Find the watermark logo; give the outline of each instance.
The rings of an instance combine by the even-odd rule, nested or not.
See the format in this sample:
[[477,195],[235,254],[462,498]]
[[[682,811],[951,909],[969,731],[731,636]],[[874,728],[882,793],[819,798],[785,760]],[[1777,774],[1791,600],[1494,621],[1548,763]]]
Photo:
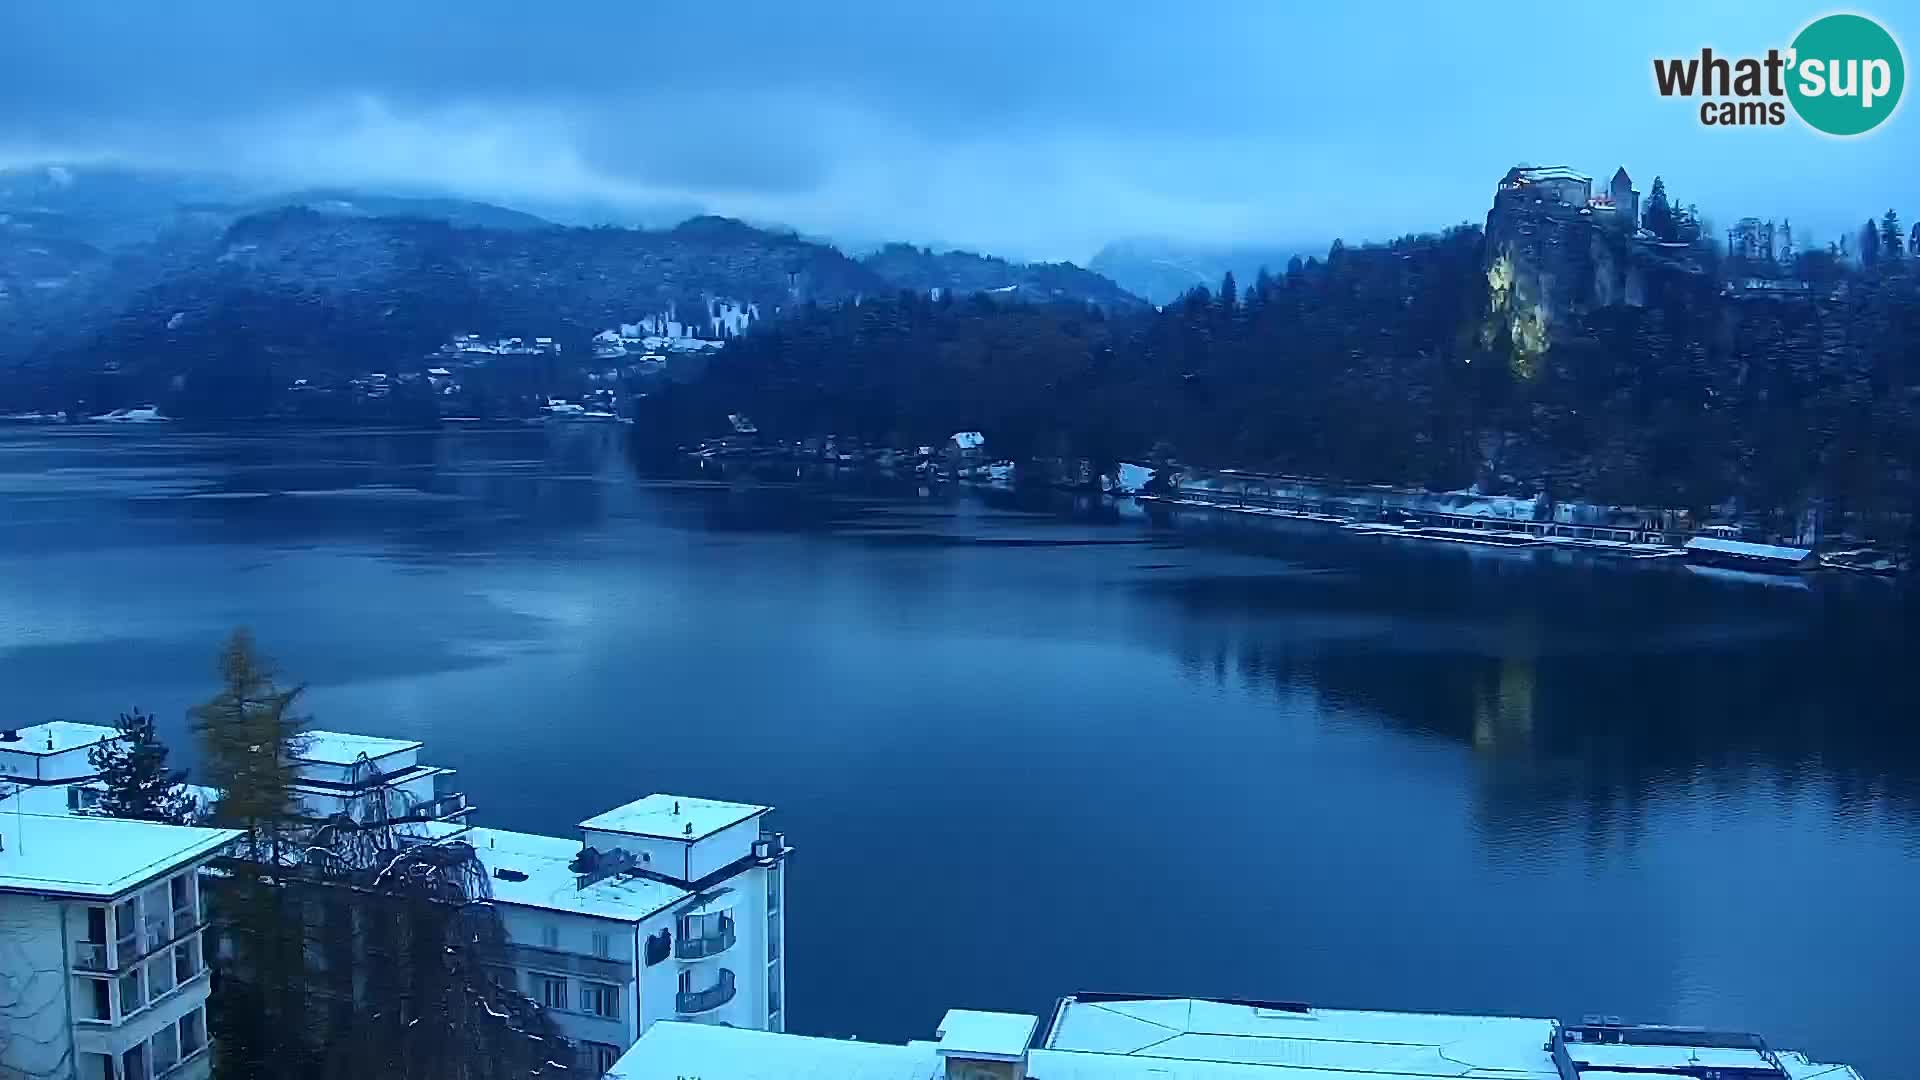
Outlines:
[[1662,97],[1700,97],[1699,118],[1706,126],[1779,126],[1785,124],[1789,107],[1806,125],[1830,135],[1855,137],[1881,125],[1897,108],[1904,86],[1904,59],[1896,39],[1882,26],[1866,16],[1845,13],[1823,16],[1804,27],[1785,50],[1770,48],[1763,57],[1730,58],[1715,55],[1711,48],[1703,48],[1699,56],[1653,60],[1655,84]]

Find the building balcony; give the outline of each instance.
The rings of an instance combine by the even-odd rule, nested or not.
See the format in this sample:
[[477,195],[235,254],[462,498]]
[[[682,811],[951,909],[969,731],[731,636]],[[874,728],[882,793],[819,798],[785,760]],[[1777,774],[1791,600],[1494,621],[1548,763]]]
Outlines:
[[72,963],[75,970],[105,973],[111,970],[109,966],[107,945],[103,942],[75,941],[73,945]]
[[723,916],[718,922],[718,929],[701,936],[686,936],[684,925],[682,935],[675,941],[675,956],[684,961],[695,961],[715,956],[731,948],[736,943],[736,930],[734,920],[729,916]]
[[568,972],[601,981],[623,984],[634,979],[634,962],[630,959],[601,958],[582,954],[508,942],[503,960],[518,968]]
[[732,1000],[736,993],[736,979],[732,970],[722,969],[716,984],[703,990],[691,991],[680,991],[676,997],[676,1011],[682,1016],[695,1016],[717,1010]]

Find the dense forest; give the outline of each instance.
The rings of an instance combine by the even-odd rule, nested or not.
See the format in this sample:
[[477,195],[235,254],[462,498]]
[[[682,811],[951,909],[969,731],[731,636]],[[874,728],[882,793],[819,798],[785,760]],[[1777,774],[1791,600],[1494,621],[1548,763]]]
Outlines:
[[1738,497],[1751,508],[1788,508],[1821,498],[1835,511],[1903,515],[1912,510],[1920,365],[1920,298],[1913,265],[1896,241],[1860,270],[1795,291],[1742,290],[1723,284],[1725,268],[1702,246],[1710,272],[1673,263],[1640,306],[1601,307],[1558,329],[1545,353],[1521,352],[1488,313],[1485,238],[1474,226],[1353,249],[1336,243],[1325,261],[1296,259],[1281,273],[1194,291],[1152,315],[1126,318],[1079,305],[1038,305],[906,292],[849,305],[809,306],[730,345],[698,384],[665,386],[643,398],[641,421],[659,444],[715,433],[729,411],[750,414],[768,439],[835,433],[906,446],[936,441],[955,430],[982,429],[997,456],[1151,456],[1380,482],[1547,492],[1552,495],[1696,509]]

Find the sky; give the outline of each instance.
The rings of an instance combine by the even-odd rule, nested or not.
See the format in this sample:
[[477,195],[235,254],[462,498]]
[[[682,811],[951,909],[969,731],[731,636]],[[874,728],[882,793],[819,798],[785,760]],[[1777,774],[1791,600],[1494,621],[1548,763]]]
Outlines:
[[[699,210],[783,225],[857,246],[888,239],[1080,262],[1117,237],[1165,237],[1197,245],[1352,243],[1483,219],[1499,175],[1513,163],[1566,164],[1603,179],[1623,163],[1643,190],[1660,173],[1675,196],[1723,225],[1740,216],[1786,217],[1824,239],[1908,197],[1914,219],[1920,119],[1909,106],[1866,137],[1839,141],[1802,128],[1704,128],[1693,104],[1654,93],[1653,57],[1764,53],[1829,7],[1762,0],[1655,5],[1470,3],[1385,0],[1359,5],[1263,0],[1196,5],[1130,0],[978,0],[948,5],[866,0],[694,3],[671,0],[326,0],[188,0],[156,5],[104,0],[8,0],[0,5],[0,166],[91,160],[224,172],[271,184],[442,191],[532,208],[588,206],[655,218]],[[1876,0],[1859,10],[1920,41],[1920,3]]]

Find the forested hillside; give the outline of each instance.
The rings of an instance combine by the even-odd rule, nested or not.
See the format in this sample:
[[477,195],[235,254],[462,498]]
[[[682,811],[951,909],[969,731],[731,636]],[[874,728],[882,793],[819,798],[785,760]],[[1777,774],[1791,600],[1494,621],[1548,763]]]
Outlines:
[[1699,507],[1737,495],[1767,507],[1823,496],[1841,510],[1905,513],[1911,509],[1920,386],[1920,303],[1912,261],[1891,258],[1828,289],[1790,294],[1725,291],[1712,276],[1670,268],[1646,307],[1605,307],[1560,330],[1544,355],[1521,354],[1488,313],[1483,231],[1465,227],[1378,246],[1333,249],[1326,261],[1296,261],[1284,274],[1194,291],[1156,315],[1118,319],[1080,305],[1004,305],[988,297],[930,299],[907,293],[845,306],[812,306],[729,346],[700,385],[672,388],[651,404],[653,420],[674,437],[712,432],[725,412],[746,411],[773,438],[836,432],[909,445],[978,427],[1002,456],[1073,453],[1099,459],[1159,452],[1194,461],[1388,482],[1530,490],[1616,501]]

